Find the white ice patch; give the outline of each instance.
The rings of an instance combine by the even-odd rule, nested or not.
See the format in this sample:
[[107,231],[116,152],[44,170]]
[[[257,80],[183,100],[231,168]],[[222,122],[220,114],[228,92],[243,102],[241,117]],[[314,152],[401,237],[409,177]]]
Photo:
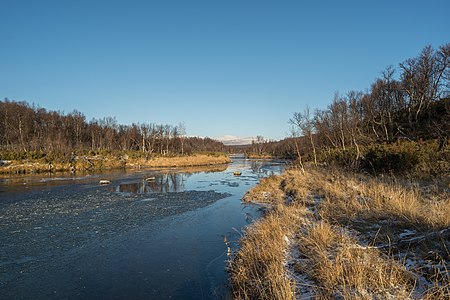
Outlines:
[[156,198],[146,198],[139,201],[140,202],[148,202],[156,200]]
[[404,238],[415,234],[418,233],[414,230],[410,230],[406,229],[401,233],[399,235],[400,238]]

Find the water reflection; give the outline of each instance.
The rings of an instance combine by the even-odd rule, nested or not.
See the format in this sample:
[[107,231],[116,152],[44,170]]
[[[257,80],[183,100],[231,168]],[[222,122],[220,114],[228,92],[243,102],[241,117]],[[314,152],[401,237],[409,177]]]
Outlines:
[[[136,177],[136,174],[141,174],[143,178],[154,177],[161,172],[165,174],[179,174],[177,173],[193,174],[203,172],[207,174],[210,173],[217,173],[225,171],[229,165],[215,165],[213,166],[198,166],[175,169],[167,169],[151,171],[147,170],[142,171],[118,169],[108,170],[100,170],[94,173],[88,172],[67,173],[63,172],[43,174],[0,174],[0,192],[15,192],[13,191],[23,192],[23,187],[25,186],[35,190],[40,187],[47,188],[51,188],[57,186],[76,184],[81,184],[98,183],[99,179],[107,179],[113,181],[126,177]],[[137,193],[141,190],[138,188],[132,188],[128,191],[129,187],[124,187],[124,192]],[[131,184],[131,182],[125,182],[122,184]],[[159,190],[156,188],[155,192]]]
[[112,190],[120,193],[129,193],[136,194],[157,193],[180,192],[185,190],[185,180],[192,174],[186,173],[159,173],[157,175],[145,178],[140,179],[139,181],[131,182],[121,183],[114,189],[113,187]]
[[239,187],[239,183],[237,182],[224,181],[226,180],[222,181],[221,182],[222,185],[226,185],[230,187]]
[[212,173],[219,173],[225,171],[227,167],[226,165],[222,165],[218,166],[204,166],[185,168],[178,170],[170,170],[146,173],[142,174],[141,178],[128,179],[128,181],[119,183],[116,187],[112,186],[109,191],[120,193],[138,194],[159,193],[182,192],[186,190],[185,184],[188,178],[194,174],[197,174],[201,172],[205,174]]
[[259,161],[260,160],[255,160],[250,162],[250,168],[255,175],[256,173],[259,178],[263,177],[267,177],[271,175],[278,174],[279,174],[283,166],[279,162],[275,163],[268,162],[263,160]]
[[[241,198],[246,191],[258,182],[258,178],[280,172],[282,165],[273,161],[253,161],[242,158],[227,166],[200,168],[155,170],[151,169],[119,173],[105,172],[100,174],[68,176],[60,174],[56,177],[22,177],[17,179],[3,178],[0,181],[0,207],[0,299],[220,299],[228,299],[226,266],[227,248],[223,241],[225,235],[233,247],[237,247],[241,229],[260,214],[256,206],[241,204]],[[98,184],[100,179],[108,179],[112,183],[106,186]],[[234,171],[242,172],[242,176],[233,176]]]

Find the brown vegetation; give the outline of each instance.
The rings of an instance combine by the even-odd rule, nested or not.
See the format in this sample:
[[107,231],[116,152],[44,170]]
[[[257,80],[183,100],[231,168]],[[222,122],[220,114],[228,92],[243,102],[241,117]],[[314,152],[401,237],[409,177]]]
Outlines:
[[89,171],[124,168],[154,168],[177,167],[208,166],[213,165],[225,164],[232,162],[228,156],[219,154],[198,154],[187,156],[174,156],[168,157],[162,156],[154,157],[150,159],[146,159],[139,156],[134,157],[126,155],[102,155],[86,155],[74,156],[72,160],[55,160],[44,157],[40,159],[29,159],[9,161],[0,167],[0,174],[30,174],[50,172],[66,172]]
[[280,205],[263,219],[254,223],[252,226],[247,229],[245,237],[241,242],[240,249],[230,264],[230,271],[233,284],[233,294],[235,299],[293,299],[295,287],[295,282],[287,276],[285,271],[286,251],[289,241],[288,236],[292,236],[299,219],[305,211],[300,208],[296,212],[282,205]]
[[67,114],[33,106],[25,102],[17,102],[6,99],[0,102],[0,173],[33,173],[95,170],[121,168],[158,167],[179,167],[230,163],[229,157],[214,154],[218,152],[223,153],[225,149],[223,144],[208,138],[187,137],[184,125],[180,124],[175,126],[169,125],[143,124],[121,125],[113,118],[94,119],[87,123],[84,115],[77,111]]
[[[448,299],[450,295],[449,253],[450,245],[450,196],[447,184],[441,185],[437,182],[421,184],[385,178],[373,178],[361,175],[352,175],[329,170],[307,169],[305,173],[292,168],[280,176],[273,176],[264,180],[247,194],[245,199],[273,203],[266,217],[251,226],[242,241],[241,249],[230,263],[231,275],[235,299],[289,299],[307,297],[318,299],[342,298],[347,299]],[[263,250],[272,252],[262,254]],[[262,278],[266,278],[261,286]]]
[[[173,125],[148,123],[127,125],[118,124],[115,118],[109,117],[98,119],[92,119],[89,123],[81,112],[76,111],[66,114],[30,105],[25,102],[17,102],[6,99],[0,102],[0,150],[4,156],[8,153],[12,156],[40,156],[51,153],[70,153],[74,151],[91,151],[95,152],[108,151],[126,151],[141,152],[146,158],[157,155],[182,155],[200,152],[225,152],[224,144],[208,138],[186,137],[186,129],[183,124]],[[0,157],[0,159],[16,159],[14,157]]]
[[[283,175],[269,177],[245,195],[244,200],[261,202],[271,207],[264,218],[250,227],[242,241],[243,249],[229,262],[234,295],[238,299],[290,299],[294,298],[339,299],[450,299],[450,275],[449,270],[450,250],[450,90],[450,43],[435,50],[430,46],[425,47],[419,55],[400,64],[400,75],[395,79],[395,69],[389,66],[366,92],[350,91],[345,97],[337,93],[327,109],[310,112],[307,107],[302,113],[295,113],[289,122],[292,126],[292,137],[279,142],[259,144],[256,151],[297,158],[299,168],[286,171]],[[334,165],[345,171],[361,171],[354,174],[331,170]],[[260,256],[261,249],[270,249],[271,253]],[[315,168],[304,168],[308,160]],[[329,165],[326,170],[318,167]]]
[[265,153],[260,154],[254,153],[250,153],[246,154],[246,157],[250,159],[273,159],[274,157],[273,155]]

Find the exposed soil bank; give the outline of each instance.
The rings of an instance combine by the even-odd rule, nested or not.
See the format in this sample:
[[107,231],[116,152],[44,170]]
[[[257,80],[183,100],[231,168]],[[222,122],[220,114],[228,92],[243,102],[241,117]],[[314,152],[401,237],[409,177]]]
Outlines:
[[292,169],[281,175],[262,179],[260,184],[247,193],[243,200],[265,203],[269,206],[266,216],[248,228],[239,250],[230,263],[230,270],[234,298],[241,299],[450,299],[449,251],[450,245],[450,191],[447,184],[436,183],[421,186],[415,182],[400,182],[389,179],[378,179],[357,175],[345,174],[328,170],[309,170],[304,172]]
[[45,159],[33,160],[7,161],[2,161],[0,168],[0,174],[29,174],[51,172],[65,172],[90,171],[125,168],[152,168],[175,167],[183,167],[202,166],[226,164],[231,162],[230,158],[225,155],[216,155],[196,154],[198,155],[167,157],[155,157],[150,159],[136,158],[130,158],[126,156],[119,157],[98,155],[90,156],[91,155],[75,156],[68,162],[53,162]]

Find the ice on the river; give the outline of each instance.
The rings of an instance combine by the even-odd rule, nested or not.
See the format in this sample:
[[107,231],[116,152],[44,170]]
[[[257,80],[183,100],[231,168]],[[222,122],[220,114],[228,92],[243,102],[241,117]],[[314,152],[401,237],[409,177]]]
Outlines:
[[173,193],[153,193],[150,198],[148,194],[127,194],[112,192],[106,189],[87,189],[78,192],[75,198],[72,193],[59,190],[60,194],[45,194],[39,193],[27,200],[0,207],[0,224],[2,231],[0,238],[0,250],[2,254],[0,262],[3,266],[25,262],[20,258],[27,257],[31,254],[48,256],[57,255],[58,252],[82,245],[94,236],[105,236],[116,234],[152,221],[172,215],[176,215],[209,205],[218,200],[230,195],[213,191],[188,191]]

